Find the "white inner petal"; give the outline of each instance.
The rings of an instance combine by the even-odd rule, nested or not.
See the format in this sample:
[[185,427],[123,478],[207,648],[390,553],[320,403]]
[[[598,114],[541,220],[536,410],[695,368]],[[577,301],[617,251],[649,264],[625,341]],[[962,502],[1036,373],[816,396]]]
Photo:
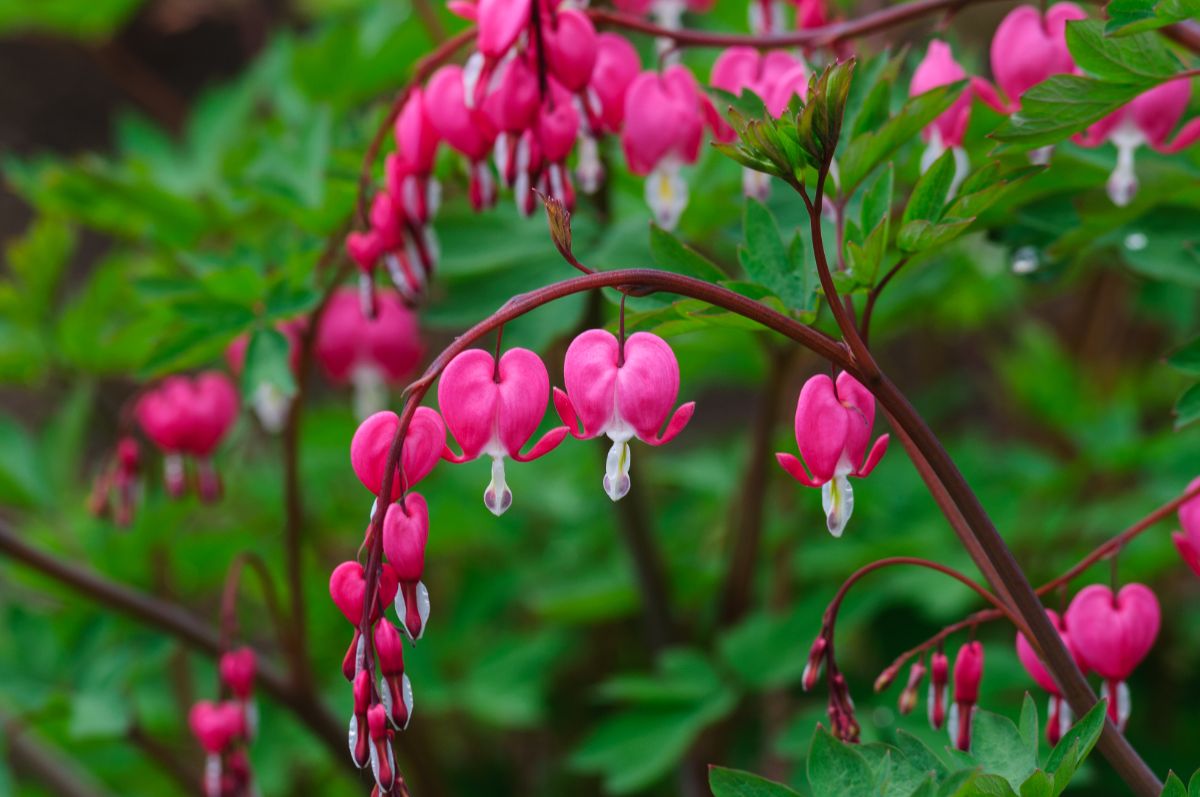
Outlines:
[[415,598],[417,602],[417,609],[421,624],[421,631],[417,638],[419,639],[423,634],[430,615],[430,599],[428,590],[423,582],[418,582],[415,591]]
[[631,483],[629,474],[631,461],[631,451],[628,442],[628,438],[614,440],[609,450],[606,461],[606,470],[603,479],[603,486],[606,493],[614,502],[619,500],[628,493]]
[[822,486],[822,505],[827,517],[827,528],[834,537],[840,537],[844,531],[846,525],[851,516],[854,505],[854,497],[852,487],[846,475],[838,475]]
[[506,483],[504,460],[504,456],[493,456],[491,468],[491,479],[484,492],[484,504],[495,516],[500,517],[512,504],[512,494]]
[[353,389],[353,403],[356,417],[361,420],[385,408],[387,400],[387,387],[383,371],[372,363],[357,363],[351,371],[350,378]]
[[688,203],[688,187],[680,172],[682,165],[676,157],[669,157],[662,160],[646,179],[645,188],[646,201],[654,214],[657,224],[666,230],[674,229]]

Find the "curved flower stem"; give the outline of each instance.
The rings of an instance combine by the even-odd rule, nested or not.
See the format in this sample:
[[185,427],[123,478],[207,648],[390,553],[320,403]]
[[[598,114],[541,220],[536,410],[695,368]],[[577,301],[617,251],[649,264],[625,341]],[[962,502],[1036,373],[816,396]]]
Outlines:
[[906,256],[900,259],[884,276],[880,281],[871,288],[866,301],[861,323],[861,332],[864,342],[868,342],[871,321],[877,300],[884,289],[905,265],[911,260]]
[[[1098,546],[1077,563],[1063,573],[1037,588],[1037,596],[1045,596],[1066,585],[1092,565],[1115,553],[1132,540],[1153,527],[1179,509],[1182,504],[1200,496],[1200,485],[1160,506],[1118,534]],[[990,609],[976,612],[959,621],[945,627],[920,644],[897,656],[888,669],[898,669],[914,657],[938,645],[947,637],[963,629],[999,618],[1000,614]]]
[[292,636],[286,631],[289,626],[285,621],[270,572],[262,558],[251,551],[241,551],[232,561],[228,569],[222,593],[219,620],[219,637],[220,653],[228,652],[238,634],[238,596],[244,570],[248,567],[254,571],[260,582],[263,598],[270,616],[282,650],[287,652]]

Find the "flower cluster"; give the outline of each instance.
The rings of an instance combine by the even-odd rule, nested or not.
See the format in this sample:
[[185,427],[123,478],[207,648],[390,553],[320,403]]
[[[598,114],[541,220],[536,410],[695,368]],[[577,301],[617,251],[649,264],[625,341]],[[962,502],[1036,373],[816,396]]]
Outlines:
[[246,746],[255,734],[257,715],[252,699],[257,660],[252,650],[244,648],[226,653],[220,658],[219,667],[222,693],[233,697],[218,703],[202,700],[191,707],[188,719],[191,730],[207,755],[202,784],[205,797],[248,797],[255,793]]
[[[990,60],[996,86],[976,77],[955,103],[922,132],[928,146],[922,158],[923,171],[944,151],[952,148],[956,162],[955,187],[966,177],[967,161],[962,145],[969,120],[972,98],[976,96],[1004,115],[1014,113],[1021,109],[1021,97],[1028,89],[1054,75],[1079,72],[1067,47],[1066,28],[1069,21],[1086,19],[1086,12],[1072,2],[1060,2],[1043,11],[1026,4],[1013,9],[995,30],[990,49]],[[1133,157],[1139,147],[1146,144],[1163,153],[1177,152],[1200,139],[1200,119],[1191,120],[1170,138],[1188,106],[1191,90],[1188,78],[1171,81],[1145,92],[1074,138],[1083,147],[1098,147],[1109,141],[1117,148],[1117,164],[1107,183],[1108,196],[1120,207],[1130,203],[1138,190]],[[909,92],[914,95],[968,78],[964,69],[955,60],[948,44],[934,39],[913,76]],[[1050,158],[1050,147],[1031,152],[1034,162],[1045,163]]]
[[165,481],[168,494],[177,498],[187,493],[189,482],[186,460],[190,458],[194,463],[193,481],[196,492],[204,502],[216,500],[221,495],[221,483],[210,457],[236,419],[239,407],[238,393],[229,378],[220,372],[208,371],[191,378],[180,375],[169,377],[158,386],[143,393],[137,402],[134,412],[137,420],[147,438],[163,452]]

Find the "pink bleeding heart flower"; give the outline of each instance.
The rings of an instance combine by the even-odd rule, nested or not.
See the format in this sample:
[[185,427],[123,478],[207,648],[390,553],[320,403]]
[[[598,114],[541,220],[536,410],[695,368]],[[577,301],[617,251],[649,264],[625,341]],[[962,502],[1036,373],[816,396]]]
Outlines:
[[394,128],[397,151],[388,157],[386,170],[387,180],[387,192],[395,199],[400,211],[418,227],[427,226],[440,201],[440,187],[432,175],[440,137],[427,114],[423,90],[418,87],[413,89],[397,117]]
[[540,89],[536,73],[528,58],[517,56],[499,66],[495,75],[492,88],[482,102],[483,111],[498,133],[495,143],[495,160],[503,184],[511,187],[517,178],[520,163],[529,163],[530,155],[527,149],[521,150],[522,134],[534,124],[538,114],[540,102]]
[[596,56],[587,91],[587,107],[592,128],[596,132],[619,132],[624,119],[625,99],[628,88],[641,70],[641,62],[635,47],[624,37],[616,33],[607,32],[597,35]]
[[1097,122],[1076,138],[1077,143],[1085,147],[1097,147],[1109,141],[1117,148],[1117,163],[1107,182],[1107,193],[1115,205],[1127,206],[1137,194],[1138,186],[1135,165],[1135,153],[1138,148],[1147,144],[1160,153],[1178,153],[1200,139],[1200,118],[1193,119],[1180,128],[1172,140],[1167,140],[1188,107],[1191,94],[1190,79],[1184,78],[1170,81],[1145,92],[1113,113]]
[[[566,160],[573,150],[580,128],[580,119],[574,103],[563,88],[551,82],[551,101],[543,105],[537,121],[536,133],[541,156],[544,161],[540,172],[539,187],[543,194],[560,200],[569,212],[574,208],[575,194],[566,165]],[[535,206],[531,192],[527,190],[523,192],[529,204],[521,208],[527,215],[531,214]],[[522,197],[518,189],[518,201],[520,205]]]
[[[436,131],[450,146],[470,159],[470,182],[469,193],[472,206],[478,211],[493,205],[496,197],[495,182],[486,160],[496,138],[497,133],[487,116],[480,108],[468,105],[462,67],[451,65],[440,68],[432,77],[425,89],[424,104],[427,117]],[[508,0],[496,0],[495,4],[513,4]],[[527,8],[529,0],[523,0]]]
[[368,670],[362,669],[352,678],[352,691],[354,702],[354,707],[349,726],[348,745],[355,766],[360,769],[365,768],[370,761],[370,739],[367,724],[367,714],[370,708],[373,695],[372,677]]
[[241,648],[223,654],[219,663],[219,671],[222,682],[227,685],[237,698],[244,701],[252,696],[257,667],[255,652],[249,648]]
[[661,227],[671,229],[676,225],[688,201],[687,185],[680,173],[682,166],[697,161],[705,127],[705,106],[694,77],[688,69],[675,64],[662,72],[647,71],[637,76],[629,85],[625,99],[625,125],[620,138],[630,171],[639,176],[647,176],[645,191],[647,201]]
[[417,318],[395,295],[384,293],[377,297],[375,317],[370,320],[363,315],[358,299],[352,289],[341,289],[333,295],[320,319],[314,344],[314,354],[324,373],[336,384],[353,384],[356,414],[364,418],[385,404],[387,387],[398,385],[411,376],[420,362],[423,352]]
[[147,437],[164,452],[165,479],[168,492],[174,498],[186,492],[185,454],[195,458],[197,469],[197,491],[203,501],[211,501],[219,497],[221,492],[220,480],[210,461],[210,456],[232,425],[237,415],[239,404],[238,394],[228,376],[210,370],[192,378],[181,376],[170,377],[157,387],[143,394],[135,407],[135,416]]
[[792,454],[776,453],[777,462],[802,485],[822,489],[822,503],[830,533],[840,538],[853,511],[854,495],[848,477],[867,477],[886,453],[889,435],[880,436],[867,453],[875,414],[874,396],[848,372],[842,372],[835,383],[828,375],[820,374],[809,379],[799,393],[795,417],[795,435],[803,463]]
[[[334,603],[354,629],[352,640],[343,660],[342,671],[347,680],[353,683],[362,670],[365,649],[361,634],[360,624],[362,620],[366,590],[366,579],[365,568],[356,561],[347,561],[337,566],[331,574],[329,584],[330,596]],[[390,564],[384,562],[379,576],[376,601],[368,621],[368,626],[383,617],[385,606],[395,600],[399,587],[398,575]]]
[[367,716],[370,741],[370,763],[376,782],[376,791],[381,795],[389,795],[393,793],[397,774],[391,742],[393,733],[388,729],[389,713],[383,704],[375,704],[368,709]]
[[[412,418],[403,443],[399,472],[394,475],[389,493],[392,501],[399,499],[403,492],[413,487],[429,474],[440,459],[445,445],[445,426],[436,411],[426,407],[418,407]],[[381,411],[369,417],[360,424],[352,440],[350,450],[351,465],[362,484],[378,497],[382,489],[388,453],[401,419],[392,411]]]
[[1158,600],[1152,591],[1144,585],[1134,583],[1125,585],[1115,596],[1109,587],[1097,584],[1086,587],[1077,594],[1068,607],[1065,618],[1076,653],[1088,666],[1105,680],[1102,695],[1108,702],[1108,714],[1118,728],[1123,730],[1131,709],[1130,695],[1125,681],[1152,648],[1161,625],[1161,612]]
[[[1048,743],[1052,746],[1056,745],[1073,723],[1073,715],[1056,682],[1046,669],[1038,655],[1023,634],[1018,632],[1016,636],[1016,648],[1019,659],[1031,678],[1044,690],[1049,693],[1050,698],[1045,732]],[[1081,670],[1086,673],[1088,668],[1086,663],[1076,651],[1067,630],[1065,619],[1052,610],[1046,610],[1047,615]]]
[[949,672],[949,660],[942,650],[937,650],[931,657],[929,692],[927,702],[928,715],[931,726],[935,729],[941,729],[945,723],[947,715]]
[[994,101],[990,94],[982,97],[1003,113],[1011,113],[1020,109],[1020,98],[1030,88],[1056,74],[1068,74],[1075,71],[1075,63],[1066,45],[1066,25],[1068,21],[1086,19],[1086,12],[1074,3],[1060,2],[1051,6],[1044,13],[1035,6],[1023,5],[1016,7],[1006,15],[994,33],[990,50],[990,58],[993,76],[1004,96],[1004,101]]
[[530,461],[550,452],[562,442],[568,432],[567,427],[557,427],[549,431],[524,455],[521,450],[536,431],[545,413],[550,393],[548,373],[540,357],[528,349],[516,348],[505,352],[497,363],[489,352],[478,349],[467,350],[456,356],[442,374],[438,388],[438,403],[450,432],[462,449],[462,455],[456,454],[447,447],[444,453],[446,459],[458,463],[471,461],[485,455],[492,457],[491,480],[483,493],[485,506],[498,517],[511,505],[512,495],[506,483],[504,461],[507,456],[519,462]]
[[512,48],[520,34],[528,27],[531,17],[531,0],[478,0],[475,17],[479,30],[477,45],[480,52],[490,59],[497,59],[504,55]]
[[359,282],[364,312],[373,313],[374,301],[374,273],[379,261],[383,257],[385,250],[384,242],[379,233],[372,229],[365,231],[353,231],[348,234],[345,241],[345,250],[347,255],[359,268]]
[[402,627],[411,639],[416,640],[422,637],[430,612],[429,593],[422,581],[425,553],[429,530],[428,508],[425,499],[418,493],[413,492],[405,496],[403,502],[391,505],[384,518],[383,535],[383,549],[399,580],[399,590],[395,598],[395,610],[402,623]]
[[[554,403],[559,416],[575,438],[589,439],[605,434],[613,441],[608,454],[603,484],[605,491],[613,501],[621,499],[630,489],[630,440],[636,438],[655,447],[669,442],[686,426],[695,409],[695,402],[684,403],[671,414],[679,390],[679,366],[671,347],[661,338],[651,333],[637,332],[621,343],[607,330],[594,329],[583,332],[572,341],[566,353],[564,367],[565,391],[554,389]],[[577,431],[581,419],[584,431]]]
[[547,65],[552,77],[572,94],[583,91],[590,79],[597,57],[597,33],[589,17],[581,11],[573,8],[565,8],[557,11],[543,28]]
[[[969,166],[966,154],[962,147],[969,120],[973,93],[970,88],[963,90],[953,104],[922,131],[922,137],[928,143],[921,159],[921,172],[925,172],[947,149],[952,149],[955,161],[955,176],[950,192],[951,197],[965,178]],[[916,96],[936,88],[963,80],[967,77],[965,70],[954,58],[951,48],[947,43],[935,39],[930,42],[927,52],[915,71],[910,83],[909,96]]]
[[[1200,577],[1200,496],[1188,500],[1180,506],[1178,513],[1179,520],[1182,531],[1173,533],[1173,540],[1181,557],[1185,563],[1196,575]],[[1191,492],[1200,486],[1200,477],[1188,484],[1187,492]]]
[[211,756],[220,754],[243,734],[242,710],[237,704],[229,702],[215,703],[208,701],[199,701],[191,707],[188,717],[189,726],[200,745]]
[[984,663],[984,652],[981,642],[971,641],[961,647],[955,659],[953,675],[954,703],[950,708],[949,722],[951,739],[957,749],[966,751],[970,749],[972,720],[976,709]]
[[379,660],[381,680],[381,700],[391,723],[398,730],[404,730],[411,719],[413,704],[413,692],[410,679],[404,671],[403,642],[400,632],[386,619],[381,619],[376,626],[374,633],[374,647]]

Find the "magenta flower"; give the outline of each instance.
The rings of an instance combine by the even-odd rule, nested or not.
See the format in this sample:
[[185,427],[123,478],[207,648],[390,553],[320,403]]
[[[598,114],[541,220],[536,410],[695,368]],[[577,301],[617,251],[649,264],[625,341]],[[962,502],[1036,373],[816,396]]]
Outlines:
[[400,384],[412,374],[420,362],[423,351],[416,314],[409,309],[394,295],[386,293],[377,297],[375,317],[370,319],[363,315],[358,299],[352,289],[340,289],[334,294],[320,319],[314,343],[314,355],[326,375],[336,384],[350,383],[353,387],[355,412],[358,417],[365,417],[385,406],[388,387]]
[[367,723],[367,716],[373,694],[372,680],[369,671],[363,669],[354,676],[352,689],[354,704],[353,712],[349,726],[348,742],[352,760],[359,769],[365,768],[370,761],[370,741]]
[[840,538],[853,511],[854,495],[848,477],[865,477],[871,473],[886,451],[890,435],[879,436],[867,454],[875,413],[874,396],[847,372],[841,372],[835,384],[828,375],[820,374],[809,379],[800,391],[795,417],[795,435],[803,463],[792,454],[776,453],[779,464],[802,485],[822,489],[822,503],[830,533]]
[[[430,473],[441,457],[445,444],[445,426],[436,411],[426,407],[418,407],[405,436],[400,462],[400,473],[395,475],[390,493],[394,501]],[[369,417],[360,424],[351,442],[350,457],[352,468],[365,487],[378,497],[381,491],[388,452],[393,438],[399,426],[399,417],[391,411],[381,411]]]
[[423,225],[428,223],[440,202],[440,190],[436,181],[431,178],[440,137],[427,113],[422,89],[415,86],[396,119],[394,130],[397,149],[388,159],[388,191],[397,201],[404,214],[416,224]]
[[404,673],[403,642],[401,635],[391,623],[385,619],[381,619],[376,626],[374,633],[374,647],[379,659],[381,682],[381,701],[393,726],[399,730],[405,729],[411,719],[413,704],[413,692],[410,678]]
[[1108,715],[1119,728],[1123,730],[1131,709],[1130,695],[1125,681],[1152,648],[1160,627],[1161,613],[1158,601],[1153,592],[1145,585],[1133,583],[1125,586],[1115,596],[1109,587],[1099,584],[1087,586],[1076,595],[1066,611],[1065,619],[1077,656],[1105,680],[1102,695],[1108,702]]
[[643,72],[630,83],[625,98],[625,125],[620,138],[630,171],[639,176],[647,176],[645,196],[658,224],[667,229],[673,229],[687,204],[688,188],[680,173],[682,165],[694,163],[698,158],[706,122],[705,102],[689,69],[675,64],[660,73],[652,71]]
[[[1178,513],[1179,520],[1182,531],[1173,533],[1172,537],[1182,559],[1196,575],[1200,577],[1200,496],[1189,500],[1180,506]],[[1200,485],[1200,478],[1196,478],[1188,486],[1187,491],[1191,491]]]
[[487,115],[473,103],[468,106],[463,70],[459,65],[444,66],[437,71],[426,86],[424,104],[427,116],[433,127],[447,144],[468,158],[470,175],[469,196],[473,207],[478,211],[494,204],[496,197],[496,183],[486,160],[498,135]]
[[115,450],[96,477],[88,503],[89,512],[99,518],[111,518],[118,527],[125,527],[131,523],[141,494],[140,474],[141,470],[141,456],[139,443],[134,437],[127,435],[119,439]]
[[144,433],[164,454],[165,479],[168,493],[174,498],[185,494],[187,483],[184,457],[190,455],[196,462],[196,491],[203,501],[217,500],[221,493],[220,479],[211,462],[211,455],[229,430],[237,416],[239,401],[237,392],[227,375],[210,370],[193,377],[171,376],[157,387],[143,394],[136,404],[135,415]]
[[481,349],[466,350],[455,357],[442,373],[438,388],[438,403],[450,432],[462,449],[461,455],[446,447],[444,457],[455,463],[468,462],[485,455],[492,457],[491,479],[484,492],[484,505],[498,517],[511,505],[512,495],[506,483],[504,461],[506,457],[522,462],[531,461],[553,450],[566,437],[567,427],[557,427],[549,431],[524,455],[520,451],[537,429],[545,413],[550,393],[548,373],[540,358],[528,349],[515,348],[505,352],[497,364],[491,354]]
[[377,790],[380,795],[392,794],[396,779],[396,769],[391,741],[392,735],[388,727],[389,713],[383,704],[374,704],[367,710],[367,722],[370,739],[370,764],[376,783]]
[[[555,388],[554,401],[558,415],[577,439],[590,439],[605,433],[613,442],[608,454],[603,487],[613,502],[623,497],[630,488],[630,440],[634,438],[655,446],[669,442],[686,426],[696,408],[694,402],[685,403],[671,413],[679,388],[679,366],[673,351],[663,339],[650,333],[637,332],[620,344],[615,336],[605,330],[595,329],[583,332],[572,341],[566,353],[564,367],[565,392]],[[581,419],[584,431],[577,431]]]
[[[352,684],[359,673],[359,659],[363,649],[359,625],[362,619],[366,588],[364,567],[356,561],[347,561],[337,566],[331,573],[329,585],[331,599],[355,629],[352,641],[343,660],[343,674]],[[372,624],[383,616],[385,606],[395,599],[399,586],[398,576],[391,564],[383,563],[380,577],[376,604],[368,621]]]
[[1066,44],[1066,25],[1068,21],[1086,19],[1086,12],[1074,3],[1060,2],[1049,7],[1044,13],[1035,6],[1023,5],[1016,7],[1006,15],[994,33],[990,50],[990,60],[994,79],[1004,95],[1003,99],[987,96],[983,97],[1004,113],[1011,113],[1020,109],[1020,98],[1028,89],[1054,75],[1072,73],[1077,68]]
[[[972,96],[972,89],[968,86],[953,104],[922,131],[922,136],[928,144],[921,157],[921,172],[925,171],[948,149],[952,149],[955,162],[955,176],[950,192],[951,197],[966,176],[969,166],[965,151],[962,147],[970,116]],[[950,45],[937,39],[931,41],[925,55],[911,78],[909,96],[917,96],[938,87],[966,79],[965,70],[954,58]]]
[[970,641],[961,647],[955,659],[953,675],[954,702],[950,709],[949,717],[950,735],[953,743],[958,750],[966,751],[970,749],[972,719],[975,713],[984,663],[984,651],[980,641]]
[[[1050,695],[1049,705],[1045,730],[1048,743],[1052,746],[1056,745],[1063,735],[1071,726],[1074,720],[1072,712],[1054,679],[1046,669],[1038,655],[1022,633],[1016,632],[1016,648],[1019,659],[1031,678]],[[1046,610],[1047,615],[1081,670],[1086,673],[1088,669],[1087,663],[1077,652],[1068,632],[1065,620],[1052,610]]]
[[[230,758],[230,747],[244,735],[243,713],[240,706],[233,702],[214,703],[207,701],[199,701],[191,707],[188,717],[189,727],[207,756],[202,786],[206,797],[221,797],[224,793],[222,784],[226,774],[223,765],[223,758]],[[245,773],[237,772],[248,780],[248,767]],[[230,761],[232,770],[234,762]]]
[[247,700],[252,696],[256,672],[256,657],[254,651],[249,648],[242,648],[225,653],[221,657],[219,663],[219,669],[221,680],[239,700]]
[[430,613],[429,593],[422,581],[425,553],[429,530],[428,508],[425,499],[417,492],[407,494],[403,501],[390,506],[384,519],[383,532],[383,550],[399,582],[398,590],[395,599],[395,610],[405,632],[413,640],[421,639]]
[[576,8],[564,7],[557,10],[543,30],[548,69],[554,79],[571,94],[582,93],[588,84],[597,58],[597,35],[594,25],[586,14]]
[[540,104],[540,91],[536,71],[529,58],[517,55],[498,67],[493,80],[493,87],[481,104],[482,109],[498,133],[495,144],[496,163],[503,185],[510,187],[514,184],[518,171],[518,163],[529,161],[528,143],[522,143],[522,134],[534,125]]
[[939,650],[931,655],[930,678],[930,684],[927,705],[929,719],[931,726],[935,729],[941,729],[945,723],[947,714],[949,671],[949,662],[943,651]]
[[602,133],[617,133],[623,124],[626,94],[629,86],[642,69],[637,51],[627,39],[618,34],[607,32],[596,36],[596,58],[588,84],[582,94],[586,125],[579,141],[576,174],[583,190],[590,193],[598,189],[605,175],[596,139]]
[[1187,109],[1191,93],[1190,80],[1183,78],[1165,83],[1145,92],[1113,113],[1097,122],[1075,139],[1083,147],[1097,147],[1109,141],[1117,148],[1117,163],[1107,182],[1107,192],[1113,203],[1119,206],[1126,206],[1133,200],[1138,188],[1134,159],[1137,148],[1147,144],[1160,153],[1180,152],[1200,138],[1200,118],[1193,119],[1180,128],[1172,140],[1167,140]]

